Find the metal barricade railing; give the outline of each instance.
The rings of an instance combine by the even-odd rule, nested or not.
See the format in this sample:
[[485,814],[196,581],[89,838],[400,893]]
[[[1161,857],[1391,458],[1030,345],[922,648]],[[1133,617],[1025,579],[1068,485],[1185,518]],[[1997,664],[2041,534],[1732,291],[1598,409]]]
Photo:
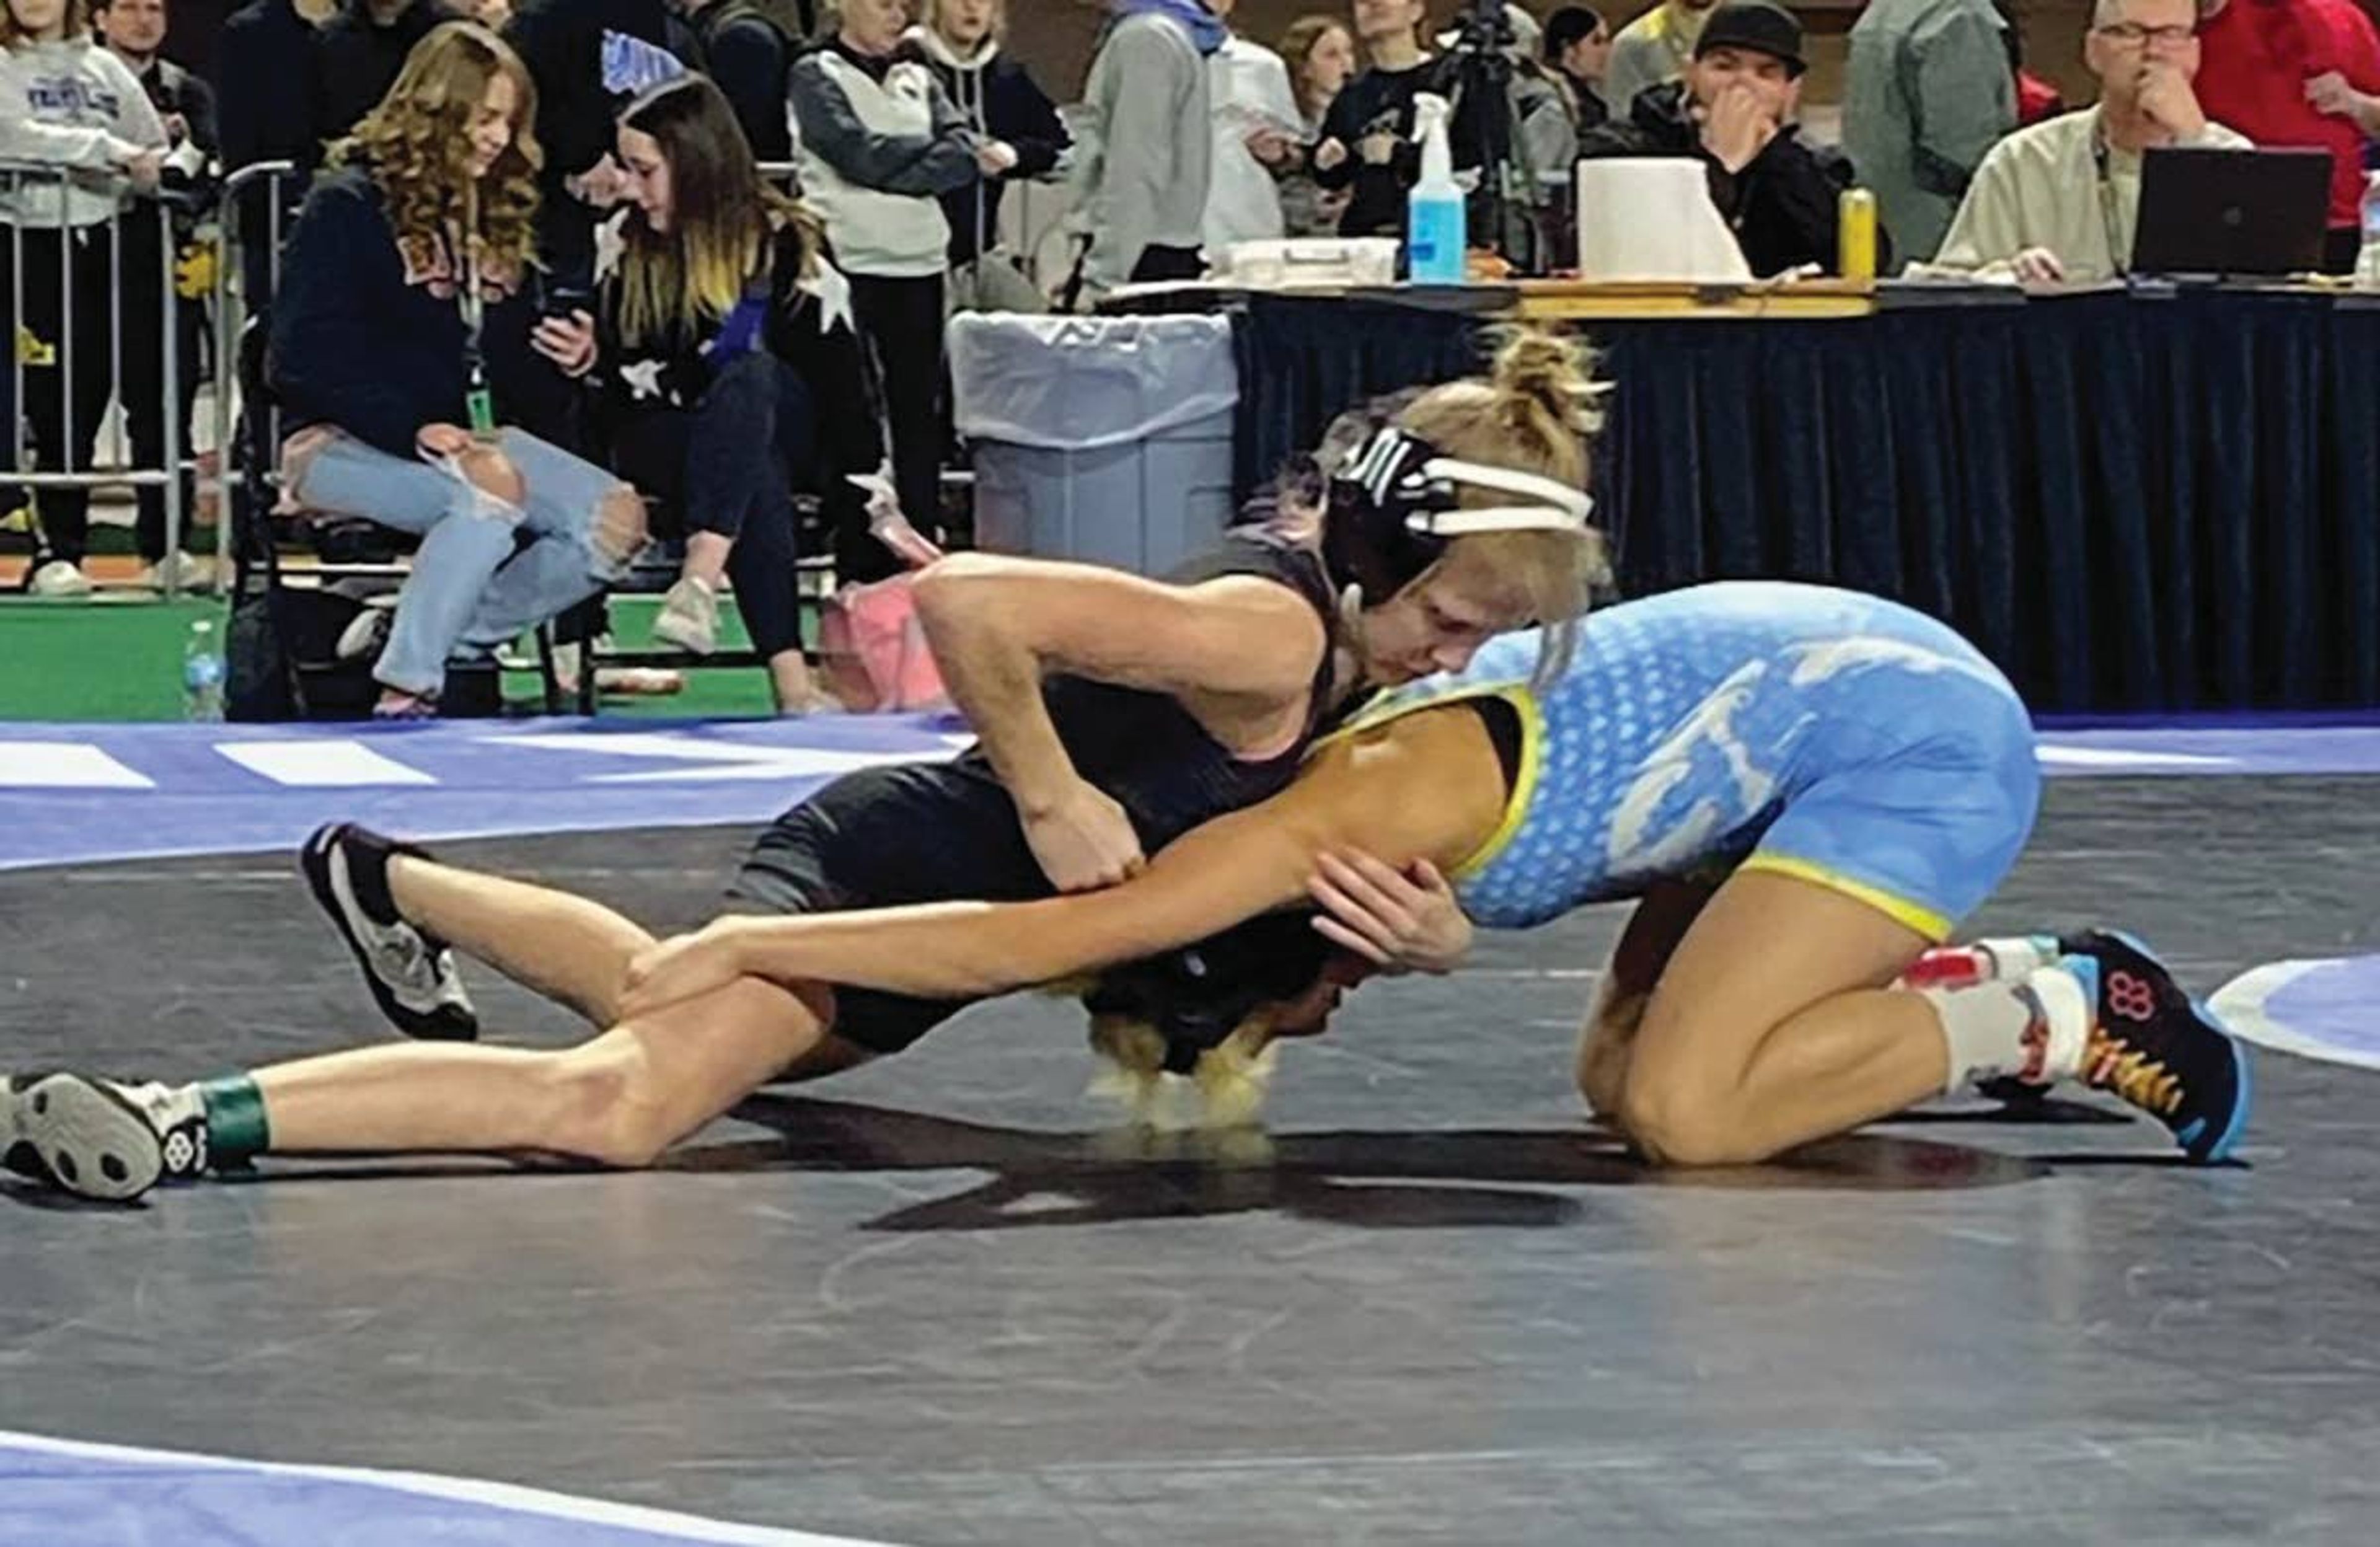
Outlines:
[[[178,566],[170,560],[179,551],[185,518],[186,426],[180,410],[182,373],[190,364],[180,359],[176,265],[181,245],[175,228],[175,205],[163,197],[133,193],[121,177],[43,163],[0,161],[0,222],[6,225],[11,335],[6,343],[9,394],[5,414],[10,469],[0,472],[0,484],[25,490],[163,487],[167,595],[179,593]],[[103,225],[107,233],[107,363],[111,396],[125,405],[127,233],[152,220],[156,229],[161,445],[158,468],[97,469],[91,451],[106,411],[103,400],[92,423],[78,424],[77,370],[91,368],[78,337],[77,269],[88,233]],[[27,419],[52,420],[51,410],[36,416],[27,388],[27,365],[55,370],[55,434],[38,433],[57,467],[28,465]],[[28,255],[55,250],[57,309],[44,318],[56,336],[42,338],[28,316]]]
[[[219,186],[217,206],[221,250],[216,277],[214,335],[217,384],[213,403],[217,455],[218,566],[230,565],[235,525],[241,519],[264,522],[269,513],[261,509],[236,516],[250,454],[262,447],[268,458],[281,443],[277,408],[266,403],[253,406],[266,417],[260,432],[252,436],[241,434],[246,384],[241,378],[241,343],[250,309],[259,298],[249,292],[253,281],[261,275],[268,280],[267,292],[277,291],[283,244],[284,213],[298,168],[286,160],[256,163],[231,172]],[[261,194],[263,252],[250,253],[251,219]]]

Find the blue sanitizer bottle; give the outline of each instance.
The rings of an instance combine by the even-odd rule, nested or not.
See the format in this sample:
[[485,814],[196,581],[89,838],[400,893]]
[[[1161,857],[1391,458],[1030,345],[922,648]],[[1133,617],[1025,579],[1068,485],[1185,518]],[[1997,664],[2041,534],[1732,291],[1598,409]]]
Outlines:
[[1451,107],[1445,98],[1424,92],[1415,98],[1416,131],[1422,149],[1422,176],[1408,196],[1408,269],[1410,281],[1416,285],[1459,285],[1464,283],[1467,240],[1465,194],[1453,175],[1448,128]]

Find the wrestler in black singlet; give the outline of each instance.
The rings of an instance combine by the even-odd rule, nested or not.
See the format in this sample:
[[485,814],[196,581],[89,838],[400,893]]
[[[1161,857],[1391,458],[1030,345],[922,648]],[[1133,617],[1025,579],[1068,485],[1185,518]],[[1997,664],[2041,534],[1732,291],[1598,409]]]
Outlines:
[[[1012,797],[978,748],[948,763],[889,766],[843,776],[789,811],[760,836],[729,892],[731,904],[747,911],[799,914],[958,900],[1016,901],[1055,895],[1026,840]],[[1218,549],[1165,577],[1170,582],[1190,586],[1227,576],[1254,575],[1284,584],[1308,602],[1325,626],[1326,640],[1305,725],[1294,745],[1264,761],[1240,760],[1217,742],[1181,702],[1165,694],[1064,676],[1051,678],[1044,693],[1056,731],[1080,775],[1123,807],[1147,855],[1216,816],[1261,801],[1291,782],[1313,737],[1329,719],[1336,613],[1330,583],[1317,554],[1258,530],[1230,533]],[[903,1050],[966,1004],[838,987],[835,1035],[879,1054]]]

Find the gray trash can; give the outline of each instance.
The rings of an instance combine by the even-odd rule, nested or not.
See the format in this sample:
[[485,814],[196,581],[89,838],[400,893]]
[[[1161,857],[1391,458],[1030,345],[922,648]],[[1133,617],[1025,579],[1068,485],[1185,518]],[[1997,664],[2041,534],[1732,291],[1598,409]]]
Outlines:
[[1239,391],[1228,319],[1204,317],[1093,318],[970,314],[954,319],[948,337],[957,429],[975,444],[976,542],[986,551],[1073,559],[1156,575],[1212,546],[1232,519],[1232,420]]

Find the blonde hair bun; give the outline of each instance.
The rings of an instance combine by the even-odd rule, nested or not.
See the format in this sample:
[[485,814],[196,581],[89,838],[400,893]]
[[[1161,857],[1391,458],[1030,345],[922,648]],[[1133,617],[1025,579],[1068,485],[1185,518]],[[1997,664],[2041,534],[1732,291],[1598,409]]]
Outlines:
[[1514,325],[1500,329],[1489,373],[1490,384],[1507,404],[1507,422],[1520,431],[1537,427],[1539,415],[1576,435],[1592,436],[1601,429],[1600,400],[1606,390],[1594,380],[1592,354],[1574,339],[1538,327]]

